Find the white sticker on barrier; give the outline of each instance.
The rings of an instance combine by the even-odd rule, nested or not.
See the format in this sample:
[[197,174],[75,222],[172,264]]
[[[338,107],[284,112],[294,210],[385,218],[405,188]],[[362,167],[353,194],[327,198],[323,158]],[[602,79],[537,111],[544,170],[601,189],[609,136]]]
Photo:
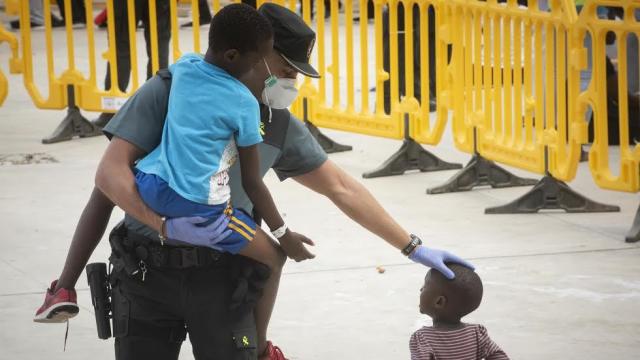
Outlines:
[[101,100],[102,104],[102,108],[105,110],[116,110],[116,111],[120,109],[128,99],[127,97],[102,97]]

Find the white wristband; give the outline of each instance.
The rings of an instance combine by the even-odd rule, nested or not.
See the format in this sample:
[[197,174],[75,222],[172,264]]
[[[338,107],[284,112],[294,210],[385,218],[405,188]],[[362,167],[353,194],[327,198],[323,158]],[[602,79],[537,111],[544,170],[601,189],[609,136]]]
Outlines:
[[288,228],[286,224],[284,224],[279,228],[271,232],[273,236],[277,239],[279,239],[284,236]]

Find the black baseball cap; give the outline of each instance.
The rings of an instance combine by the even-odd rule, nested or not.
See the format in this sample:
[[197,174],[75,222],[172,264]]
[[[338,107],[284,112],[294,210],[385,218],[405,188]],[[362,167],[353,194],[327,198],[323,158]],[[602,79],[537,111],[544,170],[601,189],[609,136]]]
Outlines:
[[304,75],[315,78],[320,78],[318,71],[309,64],[309,59],[315,43],[316,35],[314,31],[296,14],[285,7],[272,3],[264,3],[257,11],[270,21],[274,34],[274,47],[291,66]]

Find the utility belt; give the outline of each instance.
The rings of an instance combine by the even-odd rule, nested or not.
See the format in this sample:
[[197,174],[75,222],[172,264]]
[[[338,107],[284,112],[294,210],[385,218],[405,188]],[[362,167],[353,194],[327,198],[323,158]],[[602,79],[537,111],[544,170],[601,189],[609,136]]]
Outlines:
[[207,267],[215,264],[222,266],[229,263],[229,255],[209,248],[182,246],[162,245],[147,237],[128,230],[122,221],[111,232],[109,238],[112,249],[110,260],[116,271],[124,270],[130,276],[141,275],[144,280],[147,266],[158,268],[178,269],[199,268]]
[[[107,339],[112,335],[111,329],[112,307],[112,285],[110,281],[111,265],[116,273],[122,271],[129,277],[144,281],[147,273],[147,267],[175,269],[201,268],[215,265],[228,265],[231,259],[229,255],[212,249],[196,247],[184,247],[166,246],[156,243],[151,239],[127,230],[122,220],[110,233],[109,239],[112,249],[112,253],[109,259],[110,265],[108,272],[106,263],[92,263],[87,265],[86,270],[92,301],[94,308],[98,333],[98,338]],[[240,296],[240,302],[246,302],[246,290]]]
[[116,286],[117,281],[111,276],[111,266],[114,273],[122,272],[127,276],[144,282],[147,272],[147,267],[155,268],[176,269],[202,268],[212,266],[229,267],[229,276],[235,283],[235,287],[230,293],[229,311],[240,313],[251,311],[262,294],[262,290],[270,272],[269,268],[250,259],[239,256],[234,256],[211,249],[199,247],[189,247],[162,245],[149,238],[127,230],[122,221],[110,232],[109,239],[112,249],[112,253],[109,259],[110,265],[108,272],[106,263],[96,263],[88,264],[86,268],[92,301],[94,307],[99,339],[108,339],[112,334],[111,330],[112,306],[111,300],[112,286]]

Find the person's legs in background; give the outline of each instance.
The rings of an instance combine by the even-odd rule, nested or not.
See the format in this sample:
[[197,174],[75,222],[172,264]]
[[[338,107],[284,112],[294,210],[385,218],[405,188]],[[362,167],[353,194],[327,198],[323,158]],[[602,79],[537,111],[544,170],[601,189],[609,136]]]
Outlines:
[[391,101],[392,103],[391,93],[391,36],[397,37],[398,51],[398,79],[397,84],[399,97],[404,94],[405,84],[405,62],[404,57],[405,53],[404,46],[404,8],[399,5],[396,11],[397,23],[397,32],[393,34],[390,33],[390,14],[388,6],[383,11],[382,19],[383,25],[382,33],[383,51],[383,68],[389,75],[389,79],[384,82],[383,88],[384,110],[388,115],[391,111]]
[[[121,92],[125,92],[128,86],[131,68],[130,57],[130,47],[128,23],[128,7],[126,1],[113,1],[113,9],[114,19],[107,19],[114,22],[114,27],[116,51],[116,67],[118,86]],[[113,113],[102,113],[94,122],[95,126],[104,127],[114,115]],[[105,80],[105,90],[110,90],[112,86],[111,62],[107,62],[107,68]],[[137,10],[138,6],[136,6],[136,17],[139,17]]]
[[[126,1],[114,1],[114,7],[115,27],[118,88],[125,93],[129,83],[131,69],[130,56],[130,48],[128,26],[128,14]],[[169,0],[156,0],[156,8],[158,39],[158,57],[159,69],[168,68],[169,52],[170,30],[170,9]],[[146,77],[147,80],[153,75],[152,70],[152,65],[150,35],[150,26],[148,12],[148,0],[136,0],[135,12],[137,21],[142,20],[145,27],[144,33],[148,58]],[[102,113],[94,124],[103,128],[113,116],[115,114],[109,113]],[[105,80],[105,89],[110,90],[112,85],[110,64],[108,62],[107,67],[107,74]]]
[[[200,26],[207,25],[209,25],[212,19],[211,13],[207,0],[199,0],[198,2],[199,16],[199,22]],[[189,21],[189,22],[182,24],[180,27],[184,28],[193,26],[193,21]]]
[[429,63],[429,95],[430,111],[436,111],[436,97],[437,93],[436,80],[436,33],[436,19],[435,10],[433,6],[429,6],[427,19],[428,19]]
[[[72,24],[86,24],[86,12],[83,0],[71,0]],[[57,0],[58,7],[62,18],[65,19],[65,15],[64,0]],[[114,1],[115,4],[119,1]]]
[[[404,7],[400,6],[397,9],[397,33],[393,34],[390,33],[389,11],[388,7],[383,10],[383,68],[391,77],[390,56],[390,42],[391,36],[397,36],[398,46],[398,96],[404,96],[406,92],[405,63],[405,38]],[[413,53],[414,75],[413,81],[414,95],[418,102],[422,100],[421,58],[420,49],[422,45],[420,34],[420,15],[418,6],[414,6],[412,10],[413,24]],[[436,75],[435,62],[435,14],[434,9],[430,6],[428,15],[429,29],[429,72],[430,110],[435,111],[435,79]],[[391,80],[389,79],[384,83],[383,90],[384,107],[385,113],[390,113],[391,109]]]
[[[43,28],[44,24],[43,0],[29,0],[30,24],[31,29]],[[53,28],[65,26],[63,20],[52,14],[51,13],[51,24]],[[20,25],[19,20],[11,20],[10,23],[10,27],[15,30],[20,29]]]
[[43,25],[44,25],[43,6],[43,1],[41,0],[29,0],[30,12],[30,20],[32,24]]
[[[158,46],[158,62],[159,66],[158,70],[167,68],[169,59],[170,27],[170,5],[169,0],[156,0],[156,15]],[[144,1],[145,5],[141,7],[139,12],[144,25],[144,34],[146,45],[146,51],[148,58],[146,78],[147,80],[153,76],[151,44],[150,34],[151,28],[149,14],[147,5],[148,1]]]

